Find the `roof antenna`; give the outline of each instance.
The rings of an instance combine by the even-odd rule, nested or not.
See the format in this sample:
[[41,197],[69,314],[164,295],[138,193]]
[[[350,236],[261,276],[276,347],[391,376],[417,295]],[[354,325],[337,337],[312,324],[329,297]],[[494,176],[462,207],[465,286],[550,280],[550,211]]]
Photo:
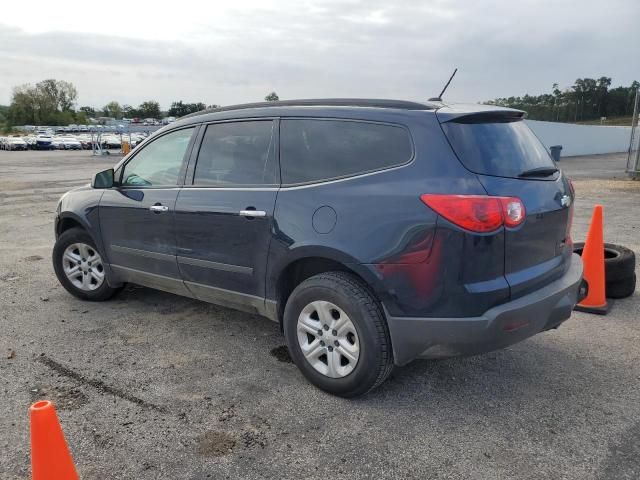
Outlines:
[[455,68],[453,72],[448,81],[439,95],[440,96],[434,97],[429,99],[429,101],[442,101],[442,97],[457,72],[457,68]]

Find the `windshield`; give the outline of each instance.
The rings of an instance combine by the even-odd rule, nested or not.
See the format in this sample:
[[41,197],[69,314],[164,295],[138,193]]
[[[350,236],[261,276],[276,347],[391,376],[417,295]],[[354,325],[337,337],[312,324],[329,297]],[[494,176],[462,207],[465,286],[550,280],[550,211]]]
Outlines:
[[515,178],[529,170],[541,168],[555,168],[555,164],[542,144],[525,123],[521,120],[513,120],[486,123],[482,122],[477,123],[473,122],[473,116],[469,118],[442,123],[442,128],[456,154],[466,168],[475,173],[489,175]]

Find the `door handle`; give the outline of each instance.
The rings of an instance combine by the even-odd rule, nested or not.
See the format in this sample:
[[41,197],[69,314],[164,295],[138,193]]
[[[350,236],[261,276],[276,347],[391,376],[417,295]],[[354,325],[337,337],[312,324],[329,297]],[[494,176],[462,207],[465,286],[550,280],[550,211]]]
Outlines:
[[264,217],[266,216],[266,212],[248,208],[249,209],[243,210],[242,209],[239,213],[240,216],[251,217]]
[[154,212],[155,213],[161,213],[165,212],[169,210],[169,208],[170,207],[159,204],[157,204],[149,207],[150,211]]

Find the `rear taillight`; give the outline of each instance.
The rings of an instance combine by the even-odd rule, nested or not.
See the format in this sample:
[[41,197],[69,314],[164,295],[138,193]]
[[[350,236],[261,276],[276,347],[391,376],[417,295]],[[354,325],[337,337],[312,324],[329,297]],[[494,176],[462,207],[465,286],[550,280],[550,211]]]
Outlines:
[[524,205],[518,197],[503,197],[476,195],[441,195],[423,194],[420,198],[426,205],[451,222],[469,231],[481,233],[492,232],[503,226],[513,229],[524,222],[526,214]]

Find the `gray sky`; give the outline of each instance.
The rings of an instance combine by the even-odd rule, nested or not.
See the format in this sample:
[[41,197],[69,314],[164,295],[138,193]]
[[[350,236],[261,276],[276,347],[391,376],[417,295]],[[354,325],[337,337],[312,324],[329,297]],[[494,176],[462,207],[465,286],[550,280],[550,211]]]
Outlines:
[[157,99],[165,109],[173,100],[225,104],[260,100],[273,89],[283,98],[340,97],[367,97],[423,100],[437,94],[455,66],[460,69],[445,98],[473,102],[504,96],[549,92],[554,81],[567,88],[578,77],[612,76],[614,85],[628,85],[640,76],[640,0],[495,0],[477,1],[283,0],[183,1],[165,3],[161,1],[59,2],[30,0],[27,5],[16,1],[3,5],[0,17],[0,103],[9,104],[13,86],[53,78],[72,81],[79,90],[78,105],[100,107],[111,100],[136,106],[146,99]]

